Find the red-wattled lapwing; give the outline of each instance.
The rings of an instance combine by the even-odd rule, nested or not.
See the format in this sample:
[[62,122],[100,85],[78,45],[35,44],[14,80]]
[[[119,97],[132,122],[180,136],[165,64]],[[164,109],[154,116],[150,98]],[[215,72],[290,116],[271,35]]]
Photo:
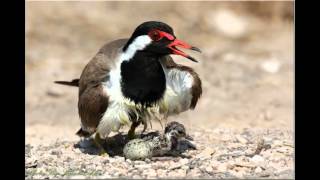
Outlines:
[[197,48],[177,39],[171,27],[163,22],[150,21],[143,23],[137,27],[132,35],[129,39],[121,39],[105,44],[93,58],[85,67],[79,79],[76,79],[70,82],[62,81],[56,81],[56,83],[79,87],[79,93],[78,110],[81,120],[81,127],[77,134],[82,137],[89,137],[95,133],[95,141],[100,147],[111,131],[117,132],[124,124],[132,125],[127,135],[132,138],[136,127],[142,122],[146,129],[147,120],[154,118],[165,117],[183,112],[189,109],[194,109],[202,92],[201,81],[197,74],[192,68],[175,63],[170,56],[172,54],[183,56],[197,63],[195,59],[177,48],[177,47],[189,49],[200,52],[200,49]]

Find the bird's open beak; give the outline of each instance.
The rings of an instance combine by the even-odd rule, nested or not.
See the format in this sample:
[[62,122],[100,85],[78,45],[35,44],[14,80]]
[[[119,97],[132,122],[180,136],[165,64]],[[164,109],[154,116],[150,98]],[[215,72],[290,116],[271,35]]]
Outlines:
[[201,50],[198,48],[190,45],[180,40],[176,39],[166,47],[170,48],[172,50],[172,54],[175,54],[180,55],[187,58],[191,60],[191,61],[198,62],[197,60],[189,55],[178,49],[177,48],[177,47],[181,47],[186,49],[190,49],[201,53]]

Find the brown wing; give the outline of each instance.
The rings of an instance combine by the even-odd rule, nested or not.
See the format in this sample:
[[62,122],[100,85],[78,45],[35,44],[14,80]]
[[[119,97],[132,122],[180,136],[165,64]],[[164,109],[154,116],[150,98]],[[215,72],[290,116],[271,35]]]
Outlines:
[[78,110],[82,125],[82,129],[79,130],[77,134],[80,135],[90,135],[95,132],[96,128],[99,123],[101,118],[106,110],[108,106],[108,95],[103,88],[102,82],[108,81],[110,69],[114,66],[123,46],[124,46],[128,39],[120,39],[107,44],[101,48],[94,58],[87,64],[82,73],[79,82],[79,93]]
[[192,97],[191,101],[190,108],[193,109],[195,108],[198,101],[202,93],[202,84],[200,79],[197,73],[191,68],[190,67],[175,63],[171,57],[169,56],[165,56],[167,57],[162,60],[162,64],[166,66],[165,67],[169,69],[174,68],[175,68],[182,71],[188,71],[193,77],[193,83],[191,93],[192,91]]

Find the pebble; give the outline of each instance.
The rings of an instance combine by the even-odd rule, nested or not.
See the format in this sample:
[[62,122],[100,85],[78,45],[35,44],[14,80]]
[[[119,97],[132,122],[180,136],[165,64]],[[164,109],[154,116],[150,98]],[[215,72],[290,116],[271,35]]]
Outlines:
[[208,172],[212,172],[213,170],[214,169],[210,166],[208,166],[204,169]]
[[259,163],[264,161],[265,160],[262,156],[258,155],[254,155],[250,160],[255,163]]
[[189,168],[189,166],[185,165],[184,165],[180,167],[182,168],[180,169],[188,170]]
[[262,171],[263,170],[259,167],[258,166],[255,170],[255,173],[261,173]]
[[186,158],[183,158],[179,160],[180,165],[181,164],[185,164],[189,162],[190,161]]

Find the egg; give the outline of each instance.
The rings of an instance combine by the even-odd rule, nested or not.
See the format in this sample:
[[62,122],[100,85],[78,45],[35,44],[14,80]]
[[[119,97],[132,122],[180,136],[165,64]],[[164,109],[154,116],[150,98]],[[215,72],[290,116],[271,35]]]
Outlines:
[[150,144],[146,141],[142,139],[133,139],[126,144],[123,150],[123,155],[124,153],[125,158],[132,160],[143,160],[147,158],[151,158],[152,156],[152,148]]

